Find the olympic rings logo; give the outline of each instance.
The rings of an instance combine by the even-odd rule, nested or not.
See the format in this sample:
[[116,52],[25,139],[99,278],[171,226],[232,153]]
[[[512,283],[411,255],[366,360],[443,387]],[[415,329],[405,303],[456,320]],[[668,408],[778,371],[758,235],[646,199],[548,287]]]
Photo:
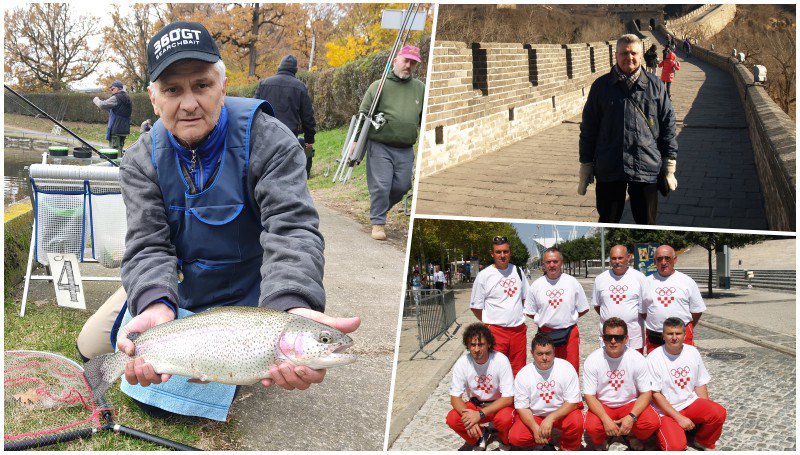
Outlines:
[[516,284],[516,279],[512,278],[507,278],[509,279],[503,279],[499,281],[500,286],[504,287],[502,288],[507,288]]
[[550,298],[554,298],[559,297],[563,295],[565,291],[562,289],[558,289],[554,290],[550,290],[546,291],[546,295]]
[[657,295],[662,296],[671,296],[677,290],[673,287],[668,287],[670,288],[664,287],[660,287],[662,288],[656,288],[655,292],[656,292]]
[[619,379],[623,378],[626,373],[625,370],[615,370],[611,371],[607,371],[606,376],[610,379]]
[[493,378],[494,377],[490,374],[486,375],[476,376],[475,379],[476,383],[480,385],[490,383]]
[[608,288],[609,292],[616,293],[620,293],[624,292],[628,290],[628,287],[625,285],[613,285]]
[[685,377],[690,374],[691,371],[688,365],[683,367],[670,370],[670,373],[674,378]]
[[537,383],[537,387],[536,385],[537,390],[542,391],[550,390],[555,388],[555,382],[552,380],[548,382],[543,382]]

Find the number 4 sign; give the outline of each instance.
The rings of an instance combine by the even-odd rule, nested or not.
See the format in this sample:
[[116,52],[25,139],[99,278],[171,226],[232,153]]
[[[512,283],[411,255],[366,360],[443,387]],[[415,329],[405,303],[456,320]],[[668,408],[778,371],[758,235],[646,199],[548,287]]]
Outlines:
[[49,253],[47,254],[53,279],[58,306],[81,309],[86,309],[82,283],[77,257],[73,254],[55,254]]

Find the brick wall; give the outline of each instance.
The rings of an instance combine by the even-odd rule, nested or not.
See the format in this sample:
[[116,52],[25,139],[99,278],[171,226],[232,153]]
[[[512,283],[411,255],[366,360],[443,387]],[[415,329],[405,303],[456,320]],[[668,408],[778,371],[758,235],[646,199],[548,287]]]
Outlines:
[[[765,201],[765,209],[770,230],[796,231],[796,124],[777,105],[769,96],[764,87],[754,84],[754,77],[744,64],[739,63],[736,59],[712,51],[699,46],[694,46],[692,51],[693,55],[730,73],[733,77],[744,107],[757,170]],[[664,33],[672,32],[662,27],[658,28]],[[719,11],[725,16],[730,15],[730,11]]]
[[698,9],[680,18],[668,22],[668,28],[673,31],[675,35],[682,38],[685,35],[702,40],[716,34],[727,26],[734,18],[736,11],[736,4],[725,4],[721,5],[704,5]]
[[479,155],[490,152],[534,134],[580,113],[592,82],[611,68],[614,42],[566,44],[478,43],[437,41],[434,46],[431,72],[429,82],[428,105],[420,159],[421,176],[426,176]]

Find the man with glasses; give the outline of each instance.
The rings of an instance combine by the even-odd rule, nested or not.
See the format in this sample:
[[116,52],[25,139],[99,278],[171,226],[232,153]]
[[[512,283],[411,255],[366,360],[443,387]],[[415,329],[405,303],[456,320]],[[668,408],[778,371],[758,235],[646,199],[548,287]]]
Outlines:
[[681,451],[687,448],[687,431],[695,430],[694,436],[688,440],[688,444],[699,450],[713,449],[721,434],[726,415],[726,409],[717,403],[710,400],[707,385],[710,381],[710,376],[705,367],[699,352],[694,346],[683,344],[686,333],[683,320],[671,316],[664,321],[662,334],[665,344],[649,353],[646,360],[653,385],[653,400],[656,410],[660,415],[661,425],[657,440],[662,450]]
[[648,282],[644,274],[635,269],[629,267],[630,254],[624,245],[616,245],[609,251],[609,257],[611,269],[603,272],[595,278],[592,294],[592,305],[600,316],[601,329],[604,322],[611,317],[617,317],[625,321],[628,327],[628,346],[642,353],[644,345],[644,311],[642,303],[648,288]]
[[523,314],[523,307],[528,287],[527,281],[517,267],[510,263],[511,250],[508,238],[504,236],[493,237],[490,253],[494,263],[479,272],[473,285],[470,303],[470,307],[477,318],[485,324],[493,334],[496,341],[495,350],[506,355],[510,361],[514,375],[525,366],[527,345],[525,318]]
[[547,334],[554,343],[556,357],[567,360],[578,373],[580,358],[579,352],[580,338],[577,323],[578,319],[589,311],[586,295],[580,283],[573,277],[562,272],[563,260],[561,253],[556,247],[546,249],[542,256],[545,271],[545,275],[533,282],[526,295],[524,312],[533,319],[539,331]]
[[584,398],[589,409],[585,418],[584,427],[593,444],[600,450],[607,450],[609,438],[632,435],[637,439],[629,441],[633,450],[642,448],[641,441],[651,436],[659,427],[658,416],[650,404],[652,394],[651,380],[644,357],[635,350],[626,346],[628,335],[626,322],[616,317],[611,317],[603,323],[603,346],[588,356],[584,364],[583,379],[583,388]]
[[514,422],[509,433],[509,440],[512,445],[526,447],[537,445],[544,445],[551,449],[550,441],[553,427],[562,431],[561,450],[579,450],[583,433],[583,416],[577,405],[581,402],[579,378],[573,366],[566,361],[555,357],[553,342],[545,333],[537,333],[532,340],[531,347],[533,361],[525,366],[516,377],[514,387],[514,404],[518,418]]
[[616,44],[616,64],[609,73],[598,78],[592,85],[583,110],[579,143],[579,178],[578,195],[584,195],[589,184],[596,179],[596,205],[600,222],[618,223],[622,217],[626,199],[626,189],[630,199],[631,212],[636,224],[656,224],[659,182],[660,177],[670,190],[677,189],[676,170],[677,144],[675,114],[665,87],[656,74],[642,70],[643,43],[635,34],[621,36]]
[[[451,385],[449,390],[452,409],[446,417],[446,423],[465,440],[464,450],[474,449],[479,442],[485,440],[481,424],[491,422],[497,430],[503,444],[509,444],[508,433],[512,423],[514,396],[514,379],[509,361],[505,355],[494,350],[495,340],[490,330],[481,323],[473,323],[464,330],[463,342],[469,352],[460,357],[453,367]],[[468,401],[463,400],[464,393],[469,397]]]
[[661,335],[664,321],[670,317],[676,317],[683,321],[686,327],[685,344],[693,345],[693,339],[694,329],[706,308],[698,287],[695,281],[686,275],[674,269],[677,259],[674,249],[668,245],[661,245],[656,251],[655,259],[657,268],[657,273],[648,276],[649,288],[643,303],[647,341],[647,352],[649,353],[659,346],[663,345],[664,341]]

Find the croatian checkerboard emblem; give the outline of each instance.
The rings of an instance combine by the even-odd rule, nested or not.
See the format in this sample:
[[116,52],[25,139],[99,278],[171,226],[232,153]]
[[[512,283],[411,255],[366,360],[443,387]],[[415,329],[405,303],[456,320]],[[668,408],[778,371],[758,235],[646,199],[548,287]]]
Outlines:
[[620,304],[626,297],[625,293],[628,289],[627,285],[613,285],[608,288],[610,295],[611,300],[615,302],[615,304]]
[[546,294],[548,298],[548,303],[552,308],[556,309],[563,301],[562,297],[565,291],[562,289],[555,289],[546,291]]
[[610,384],[613,389],[617,391],[621,388],[624,383],[624,377],[627,371],[623,370],[615,370],[607,371],[607,376],[610,380]]
[[674,302],[675,298],[674,294],[676,290],[674,287],[660,287],[655,289],[655,293],[657,294],[657,301],[665,307],[667,307]]
[[691,373],[689,366],[685,366],[670,370],[670,373],[674,379],[674,383],[681,389],[685,389],[685,388],[691,379],[690,375]]
[[507,294],[508,297],[513,297],[518,289],[517,285],[516,287],[517,280],[513,278],[508,278],[500,280],[499,284],[503,288],[503,292]]
[[475,378],[477,385],[477,389],[482,391],[486,393],[490,393],[493,388],[492,380],[493,376],[490,374],[486,374],[488,375],[484,375],[476,376]]
[[539,382],[536,387],[539,392],[539,396],[546,402],[544,403],[549,403],[553,398],[555,394],[555,383],[552,379],[551,381]]

